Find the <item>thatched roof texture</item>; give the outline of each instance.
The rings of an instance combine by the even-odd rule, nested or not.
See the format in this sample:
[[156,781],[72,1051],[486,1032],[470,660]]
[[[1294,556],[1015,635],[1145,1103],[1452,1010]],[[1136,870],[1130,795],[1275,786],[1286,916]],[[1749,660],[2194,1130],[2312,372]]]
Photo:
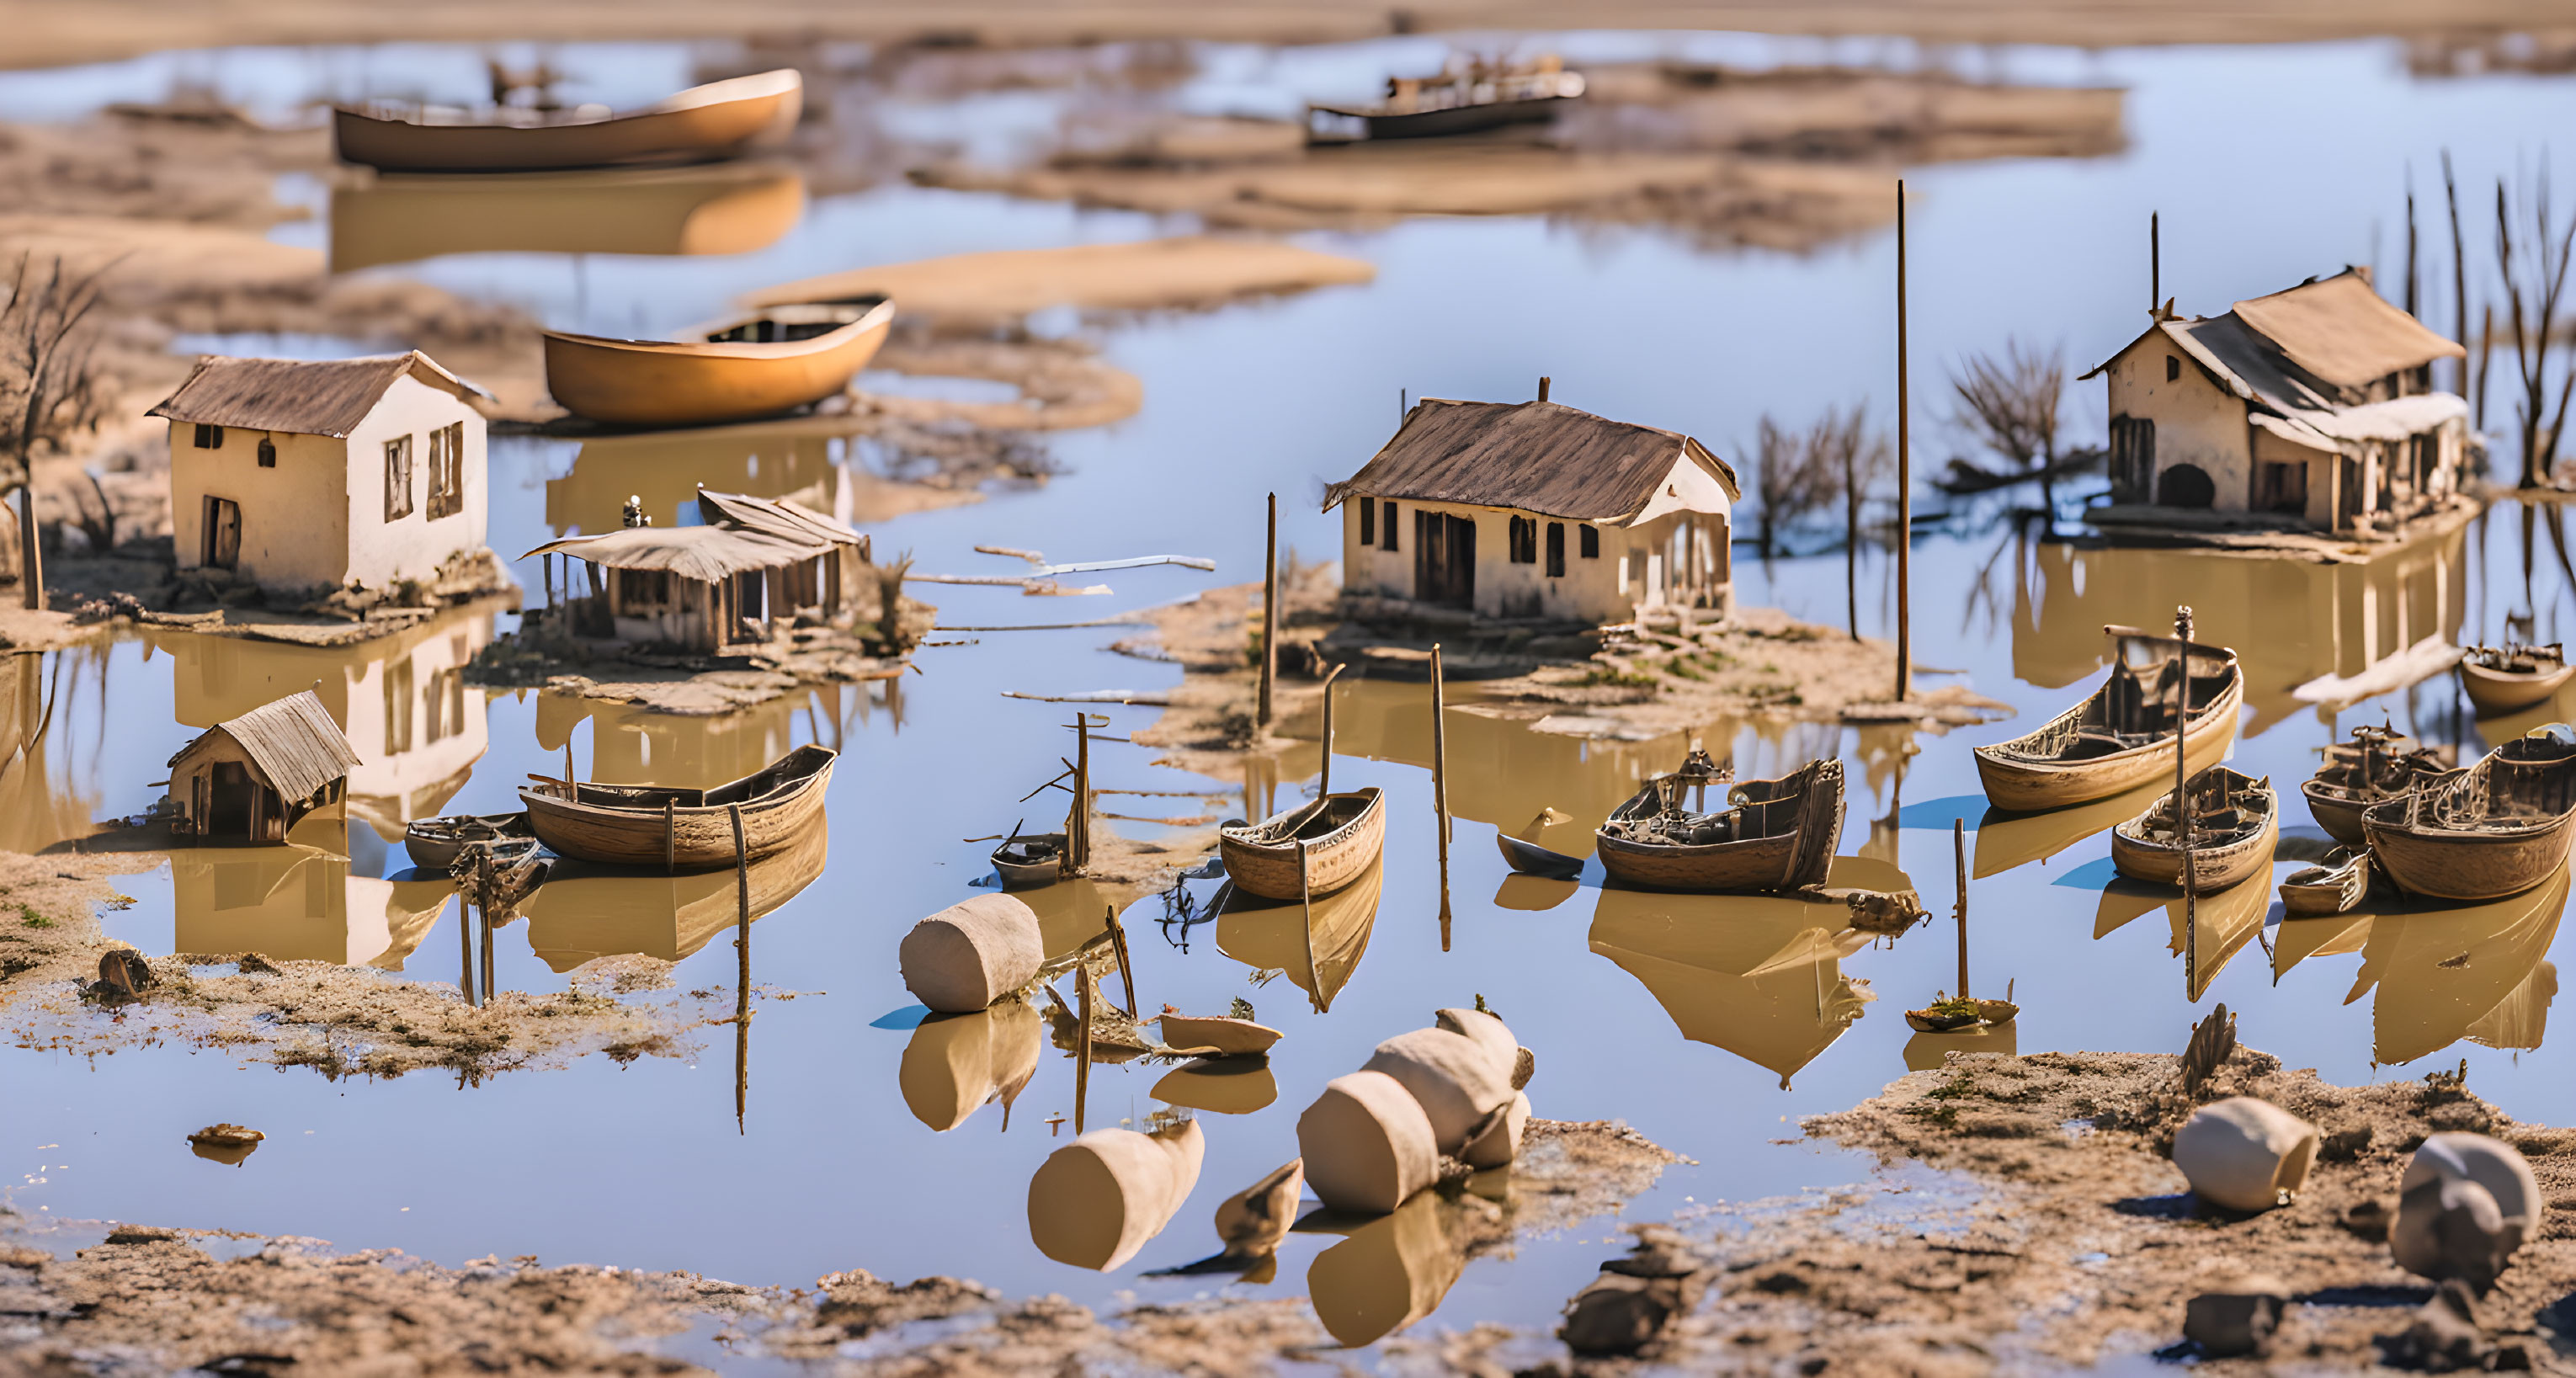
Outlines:
[[862,535],[843,522],[790,500],[700,489],[697,498],[702,520],[708,524],[729,523],[747,530],[803,543],[820,542],[827,545],[858,545]]
[[825,553],[833,547],[829,543],[791,540],[771,534],[724,525],[623,528],[595,535],[567,537],[539,546],[521,558],[558,552],[605,567],[632,570],[664,570],[701,582],[714,583],[738,573],[781,567]]
[[2327,383],[2358,388],[2394,372],[2419,367],[2436,359],[2465,357],[2464,347],[2437,334],[2403,310],[2383,299],[2359,272],[2348,269],[2342,273],[2259,298],[2236,303],[2232,314],[2273,343],[2290,361]]
[[202,356],[189,376],[171,396],[145,413],[177,422],[344,438],[360,425],[397,379],[407,375],[463,398],[490,395],[449,372],[416,349],[407,353],[325,361]]
[[[1655,503],[1677,468],[1687,462],[1707,472],[1729,502],[1741,496],[1734,471],[1694,439],[1676,432],[1619,422],[1548,401],[1514,404],[1425,399],[1410,412],[1396,435],[1356,475],[1327,489],[1325,511],[1353,495],[1517,509],[1577,521],[1616,523],[1634,518]],[[1723,501],[1705,510],[1726,511]]]
[[361,762],[347,738],[316,695],[308,690],[283,698],[216,725],[173,756],[168,764],[174,768],[217,734],[227,736],[240,746],[271,788],[289,802],[309,798],[331,782],[343,778]]

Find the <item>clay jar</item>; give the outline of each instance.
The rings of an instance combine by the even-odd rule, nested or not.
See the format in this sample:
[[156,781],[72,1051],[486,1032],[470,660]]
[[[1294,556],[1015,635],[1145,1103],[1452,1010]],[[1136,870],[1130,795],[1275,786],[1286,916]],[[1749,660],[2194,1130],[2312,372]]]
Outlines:
[[1513,1101],[1509,1060],[1498,1060],[1491,1046],[1467,1035],[1439,1028],[1413,1030],[1381,1042],[1362,1070],[1384,1073],[1402,1084],[1427,1114],[1438,1151],[1456,1156],[1492,1113]]
[[1195,1119],[1149,1134],[1114,1128],[1088,1132],[1053,1152],[1032,1179],[1027,1198],[1032,1240],[1051,1260],[1106,1272],[1125,1263],[1167,1224],[1196,1183],[1204,1153],[1204,1140]]
[[1431,1122],[1407,1087],[1385,1072],[1365,1070],[1334,1079],[1299,1118],[1298,1137],[1308,1183],[1327,1206],[1346,1211],[1387,1214],[1436,1179],[1439,1151]]
[[1030,982],[1044,957],[1038,917],[1024,901],[1005,893],[975,896],[920,920],[902,941],[898,960],[906,987],[930,1009],[944,1014],[979,1011]]
[[2198,1108],[2176,1135],[2171,1157],[2201,1199],[2232,1210],[2251,1213],[2269,1210],[2280,1203],[2282,1193],[2297,1191],[2304,1182],[2319,1143],[2315,1126],[2265,1101],[2239,1095]]
[[2391,1252],[2400,1267],[2436,1280],[2456,1277],[2483,1291],[2537,1225],[2547,1203],[2527,1160],[2511,1146],[2482,1134],[2451,1132],[2432,1135],[2419,1147],[2401,1180],[2399,1208],[2388,1233]]

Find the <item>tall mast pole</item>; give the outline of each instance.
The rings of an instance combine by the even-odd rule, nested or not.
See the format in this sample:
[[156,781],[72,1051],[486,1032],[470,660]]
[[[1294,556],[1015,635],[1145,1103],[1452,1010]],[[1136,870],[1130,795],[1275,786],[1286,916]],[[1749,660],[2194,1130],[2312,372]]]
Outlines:
[[1907,362],[1906,241],[1904,184],[1901,178],[1896,183],[1897,265],[1896,317],[1897,321],[1897,407],[1898,527],[1896,542],[1897,610],[1895,700],[1901,703],[1910,697],[1910,538],[1911,506],[1910,483],[1910,417]]

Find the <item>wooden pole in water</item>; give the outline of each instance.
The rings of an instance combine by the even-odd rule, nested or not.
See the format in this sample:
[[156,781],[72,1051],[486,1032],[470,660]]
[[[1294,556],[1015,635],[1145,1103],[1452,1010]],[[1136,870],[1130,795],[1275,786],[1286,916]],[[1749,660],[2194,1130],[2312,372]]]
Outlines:
[[1126,999],[1125,1010],[1131,1020],[1138,1018],[1138,1005],[1126,935],[1115,905],[1106,907],[1105,926],[1112,940],[1113,955],[1116,960]]
[[470,896],[461,891],[458,896],[460,947],[460,985],[462,993],[470,1005],[479,1006],[473,942],[473,902]]
[[1330,774],[1334,737],[1333,704],[1333,683],[1346,667],[1346,663],[1335,664],[1327,673],[1322,684],[1322,762],[1319,776],[1318,795],[1319,800],[1330,794]]
[[1088,781],[1088,713],[1077,710],[1077,751],[1073,787],[1073,804],[1068,821],[1065,868],[1068,874],[1080,875],[1087,869],[1090,853],[1091,802]]
[[481,968],[482,982],[487,1000],[494,992],[495,985],[494,926],[492,911],[492,894],[493,888],[490,851],[486,848],[477,848],[477,876],[482,939]]
[[1433,765],[1433,786],[1441,900],[1440,921],[1443,951],[1448,950],[1451,926],[1448,873],[1449,845],[1451,838],[1450,816],[1446,793],[1444,671],[1442,646],[1435,642],[1430,659],[1431,692],[1430,697]]
[[2193,612],[2187,604],[2176,608],[2175,629],[2178,640],[2176,704],[2174,726],[2176,739],[2175,836],[2185,900],[2185,944],[2187,997],[2191,995],[2191,986],[2197,972],[2196,869],[2192,852],[2192,823],[2187,796],[2187,748],[2189,664],[2189,646],[2193,633]]
[[1265,565],[1264,602],[1262,632],[1263,640],[1258,691],[1256,725],[1266,731],[1273,719],[1273,685],[1276,668],[1276,642],[1279,589],[1277,555],[1277,517],[1275,491],[1268,498],[1268,534]]
[[1964,846],[1964,820],[1954,818],[1954,857],[1957,886],[1956,914],[1958,933],[1958,964],[1957,987],[1959,999],[1969,998],[1970,972],[1968,942],[1968,885],[1969,879]]
[[665,866],[666,876],[675,873],[676,851],[676,807],[674,797],[665,797]]
[[567,786],[567,796],[572,802],[579,803],[579,790],[574,771],[574,758],[572,742],[568,734],[565,750],[565,782]]
[[741,803],[732,803],[728,807],[736,856],[738,915],[737,922],[738,982],[736,1082],[735,1086],[738,1134],[745,1132],[747,1100],[747,1048],[749,1023],[752,1017],[751,1000],[751,959],[749,945],[751,917],[746,835]]
[[2151,282],[2150,311],[2152,317],[2160,310],[2163,299],[2160,281],[2160,213],[2151,211],[2150,226],[2150,278]]
[[1900,177],[1896,186],[1897,206],[1897,398],[1898,528],[1896,544],[1897,612],[1895,700],[1901,703],[1910,697],[1910,533],[1911,511],[1910,484],[1910,427],[1907,356],[1906,245],[1904,182]]
[[1088,1069],[1091,1059],[1093,1006],[1092,978],[1087,966],[1078,957],[1075,972],[1077,979],[1077,1098],[1074,1119],[1077,1135],[1084,1133],[1087,1096]]

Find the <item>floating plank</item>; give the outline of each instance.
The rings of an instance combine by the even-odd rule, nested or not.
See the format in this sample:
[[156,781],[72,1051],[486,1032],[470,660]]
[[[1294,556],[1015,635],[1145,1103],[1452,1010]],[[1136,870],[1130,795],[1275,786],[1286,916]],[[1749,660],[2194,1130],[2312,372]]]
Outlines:
[[1171,691],[1102,690],[1065,694],[1048,694],[1019,691],[1001,691],[1002,696],[1018,699],[1058,703],[1108,703],[1147,706],[1169,706]]

